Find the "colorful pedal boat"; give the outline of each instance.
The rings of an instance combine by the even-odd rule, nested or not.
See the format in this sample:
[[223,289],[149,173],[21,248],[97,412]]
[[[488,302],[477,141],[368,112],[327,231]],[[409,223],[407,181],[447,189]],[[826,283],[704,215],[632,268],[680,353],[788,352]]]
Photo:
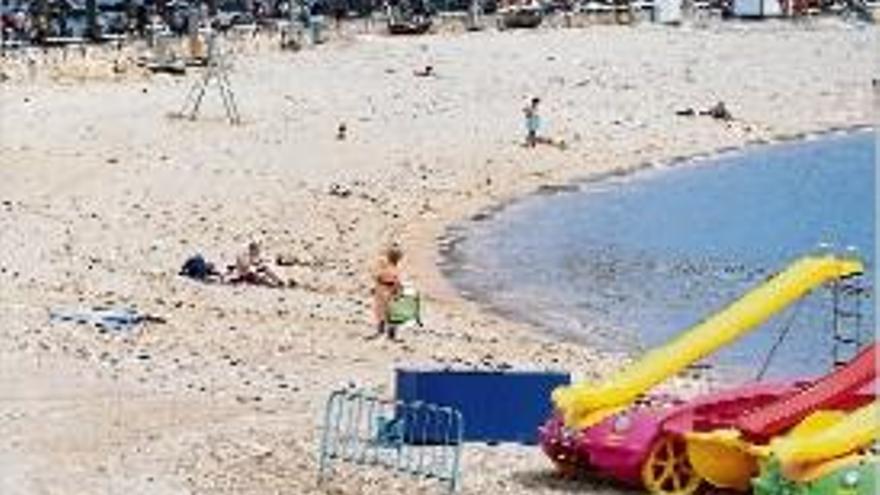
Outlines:
[[[580,431],[575,431],[565,427],[561,417],[556,415],[540,428],[539,436],[543,450],[563,474],[597,473],[632,486],[643,486],[653,493],[686,495],[695,492],[703,481],[692,465],[687,437],[691,432],[705,432],[727,428],[740,422],[747,412],[759,411],[797,395],[815,383],[808,380],[788,383],[759,383],[708,395],[690,402],[666,408],[636,407],[618,412],[595,425]],[[719,462],[731,462],[729,466],[720,465],[731,472],[733,481],[726,488],[747,489],[750,476],[741,474],[757,472],[757,460],[750,456],[727,456]],[[873,383],[855,392],[842,395],[834,405],[841,410],[853,410],[874,400]],[[762,439],[767,437],[766,432],[754,431],[755,438]],[[770,422],[767,427],[777,429],[781,426],[778,422]]]

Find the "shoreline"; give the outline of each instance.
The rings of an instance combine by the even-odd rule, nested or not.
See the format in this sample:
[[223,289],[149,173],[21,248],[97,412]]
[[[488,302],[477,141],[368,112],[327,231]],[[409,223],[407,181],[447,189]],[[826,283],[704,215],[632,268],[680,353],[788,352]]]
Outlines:
[[[635,356],[590,345],[565,332],[556,332],[549,328],[523,320],[496,308],[486,299],[462,293],[453,283],[446,270],[455,270],[457,261],[450,259],[457,243],[463,241],[467,233],[455,232],[468,223],[472,227],[477,222],[492,221],[493,216],[519,201],[538,196],[572,193],[581,186],[618,178],[635,178],[641,173],[671,168],[711,166],[701,162],[743,153],[764,147],[870,132],[876,134],[880,128],[870,122],[845,126],[838,126],[781,134],[768,138],[745,142],[737,146],[724,146],[708,151],[696,151],[686,156],[675,156],[626,165],[602,172],[589,173],[585,176],[576,173],[571,176],[554,177],[551,181],[535,180],[530,182],[528,190],[509,195],[498,194],[497,201],[476,202],[459,210],[447,212],[446,219],[417,224],[408,230],[404,238],[421,254],[411,266],[412,274],[429,301],[440,302],[445,305],[455,305],[469,313],[491,316],[516,334],[574,346],[588,352],[601,362],[615,363],[632,360]],[[681,393],[685,396],[719,387],[723,380],[713,367],[685,372],[681,377],[671,377],[667,382],[678,381],[675,385],[659,385],[660,393]]]
[[[859,133],[878,132],[880,128],[873,124],[856,124],[849,126],[833,126],[825,129],[809,130],[746,142],[738,146],[727,146],[707,151],[701,151],[685,156],[662,157],[628,166],[624,165],[609,171],[589,173],[585,176],[576,175],[544,183],[536,181],[530,191],[513,196],[499,195],[499,202],[478,203],[446,216],[444,220],[433,221],[426,225],[415,225],[405,237],[414,245],[419,246],[418,252],[430,251],[428,239],[433,239],[433,253],[429,256],[419,256],[414,274],[426,283],[426,289],[431,295],[450,303],[471,303],[506,320],[512,320],[509,316],[494,310],[484,301],[462,295],[446,274],[446,270],[455,270],[456,261],[450,259],[456,245],[467,236],[457,232],[466,223],[490,221],[495,214],[522,200],[533,197],[568,193],[576,191],[583,185],[600,183],[610,179],[626,177],[634,178],[640,173],[676,167],[701,166],[700,161],[718,159],[733,155],[740,154],[764,147]],[[529,324],[525,325],[537,333],[546,334],[546,330]],[[565,335],[549,333],[566,341]]]

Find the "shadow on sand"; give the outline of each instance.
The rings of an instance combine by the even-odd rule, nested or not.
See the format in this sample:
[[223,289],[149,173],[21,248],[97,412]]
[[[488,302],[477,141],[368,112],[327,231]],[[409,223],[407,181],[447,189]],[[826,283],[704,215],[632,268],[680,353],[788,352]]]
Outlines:
[[637,490],[615,482],[585,475],[571,478],[564,477],[549,468],[540,470],[526,470],[513,473],[512,477],[514,482],[528,489],[548,489],[562,493],[580,493],[626,495],[632,495],[644,493]]

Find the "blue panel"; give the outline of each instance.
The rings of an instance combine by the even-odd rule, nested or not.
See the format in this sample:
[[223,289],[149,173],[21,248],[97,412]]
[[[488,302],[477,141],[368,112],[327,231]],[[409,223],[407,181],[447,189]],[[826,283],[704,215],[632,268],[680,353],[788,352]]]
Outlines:
[[[537,429],[551,413],[550,394],[557,386],[570,384],[570,375],[566,373],[548,372],[486,371],[460,371],[416,370],[396,369],[396,399],[407,402],[418,401],[457,408],[464,417],[464,437],[466,441],[498,442],[537,443]],[[407,437],[415,436],[416,432],[409,431]],[[418,428],[417,424],[410,428]]]

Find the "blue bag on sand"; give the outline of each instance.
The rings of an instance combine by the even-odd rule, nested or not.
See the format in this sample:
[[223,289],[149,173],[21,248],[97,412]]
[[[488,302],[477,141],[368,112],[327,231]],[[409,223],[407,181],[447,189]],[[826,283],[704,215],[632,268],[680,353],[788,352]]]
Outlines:
[[187,259],[181,268],[180,275],[198,280],[205,280],[209,274],[209,269],[208,264],[200,254],[197,254]]

